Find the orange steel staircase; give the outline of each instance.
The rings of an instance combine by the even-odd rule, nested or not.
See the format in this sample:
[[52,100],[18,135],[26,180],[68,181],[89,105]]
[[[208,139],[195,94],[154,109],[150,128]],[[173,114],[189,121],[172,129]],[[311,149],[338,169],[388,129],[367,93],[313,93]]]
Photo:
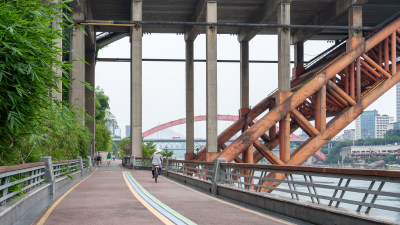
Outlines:
[[[345,44],[340,45],[311,65],[307,66],[303,72],[291,80],[291,96],[278,105],[276,100],[277,90],[272,93],[251,109],[218,136],[219,154],[208,154],[205,148],[191,159],[211,161],[216,158],[226,158],[227,162],[251,162],[256,163],[265,157],[271,164],[286,165],[301,165],[337,134],[361,114],[366,108],[383,94],[400,81],[400,70],[395,61],[400,54],[400,17],[380,30],[370,34],[368,38],[353,38]],[[308,134],[309,138],[291,154],[288,160],[281,159],[273,154],[271,150],[280,144],[279,134],[286,130],[276,131],[276,124],[290,114],[290,134],[300,128]],[[239,157],[243,152],[251,150],[252,160],[245,160]],[[229,145],[225,143],[242,129],[243,133]],[[254,119],[265,112],[267,112],[262,118],[253,123]],[[327,123],[326,117],[334,117]],[[315,120],[315,127],[310,121]],[[252,152],[252,145],[256,150]]]

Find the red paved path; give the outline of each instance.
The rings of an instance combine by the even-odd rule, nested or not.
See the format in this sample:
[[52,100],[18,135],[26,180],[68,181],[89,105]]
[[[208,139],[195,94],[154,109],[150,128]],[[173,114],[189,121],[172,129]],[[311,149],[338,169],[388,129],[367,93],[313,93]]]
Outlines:
[[[122,171],[126,170],[120,166],[120,161],[115,161],[111,167],[103,166],[88,179],[82,183],[77,187],[63,199],[46,220],[45,224],[113,224],[164,224],[149,211],[133,196],[123,178]],[[192,189],[178,185],[172,181],[161,176],[157,185],[151,177],[151,171],[127,170],[132,173],[134,178],[148,191],[162,202],[171,208],[194,222],[200,224],[283,224],[278,222],[234,207],[217,201],[214,199],[200,194]]]

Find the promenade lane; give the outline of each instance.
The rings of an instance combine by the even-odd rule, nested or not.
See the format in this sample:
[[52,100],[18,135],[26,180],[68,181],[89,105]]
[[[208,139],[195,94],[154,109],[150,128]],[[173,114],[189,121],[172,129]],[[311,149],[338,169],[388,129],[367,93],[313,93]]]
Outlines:
[[94,224],[163,224],[160,220],[145,208],[132,194],[125,182],[122,175],[123,168],[121,166],[121,160],[112,162],[110,167],[104,164],[88,179],[83,182],[67,195],[54,210],[47,219],[44,224],[50,225],[55,224],[59,225],[68,224],[83,224],[87,225]]
[[261,210],[256,212],[248,209],[243,210],[233,206],[225,203],[231,203],[220,199],[213,197],[207,193],[203,193],[190,188],[187,186],[176,182],[162,176],[158,178],[158,183],[155,183],[151,176],[151,171],[133,170],[129,170],[133,176],[149,193],[174,210],[197,224],[228,224],[226,225],[238,224],[308,224],[307,223],[282,216],[278,214],[270,213],[267,216],[266,211]]

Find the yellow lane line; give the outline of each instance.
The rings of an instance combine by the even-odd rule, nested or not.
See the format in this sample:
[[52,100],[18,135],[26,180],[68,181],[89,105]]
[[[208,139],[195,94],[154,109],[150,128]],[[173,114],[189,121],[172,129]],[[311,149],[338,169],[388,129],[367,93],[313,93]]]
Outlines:
[[191,188],[185,186],[181,184],[176,182],[169,179],[163,179],[176,184],[191,191],[196,192],[196,193],[204,196],[219,202],[236,208],[241,210],[247,212],[263,217],[280,223],[289,225],[293,225],[294,224],[289,222],[273,217],[269,216],[259,212],[242,207],[231,203],[217,198],[211,196],[195,190]]
[[136,199],[140,202],[152,213],[165,224],[170,225],[175,225],[169,219],[162,214],[156,210],[147,202],[134,190],[132,186],[126,177],[124,171],[122,171],[123,177],[128,187]]
[[55,202],[53,204],[46,212],[37,224],[38,225],[43,225],[47,219],[60,202],[73,190],[79,185],[86,180],[97,171],[97,166],[95,170],[95,171],[82,180],[78,183],[76,184],[67,191]]

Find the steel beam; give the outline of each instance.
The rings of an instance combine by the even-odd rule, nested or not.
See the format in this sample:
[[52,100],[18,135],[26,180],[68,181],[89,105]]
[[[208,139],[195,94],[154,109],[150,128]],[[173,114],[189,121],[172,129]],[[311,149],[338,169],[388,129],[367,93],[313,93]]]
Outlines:
[[226,160],[231,162],[235,155],[239,154],[250,145],[277,122],[285,116],[292,110],[317,91],[338,73],[359,57],[363,53],[371,49],[386,38],[388,34],[395,32],[400,26],[400,19],[397,19],[386,27],[384,32],[378,32],[366,41],[357,46],[354,50],[339,58],[327,68],[316,74],[314,78],[305,84],[297,91],[293,95],[277,106],[273,110],[269,112],[250,128],[227,147],[219,156],[219,157],[228,159]]
[[[272,19],[278,9],[281,2],[291,2],[291,0],[265,0],[263,6],[260,10],[254,17],[251,21],[253,23],[265,23]],[[246,27],[241,30],[238,35],[238,40],[241,41],[249,41],[259,33],[262,29],[263,28],[252,28]]]
[[[139,25],[131,28],[131,142],[132,156],[142,157],[142,27]],[[132,20],[142,21],[142,0],[132,0],[131,11],[132,15],[131,16]]]

